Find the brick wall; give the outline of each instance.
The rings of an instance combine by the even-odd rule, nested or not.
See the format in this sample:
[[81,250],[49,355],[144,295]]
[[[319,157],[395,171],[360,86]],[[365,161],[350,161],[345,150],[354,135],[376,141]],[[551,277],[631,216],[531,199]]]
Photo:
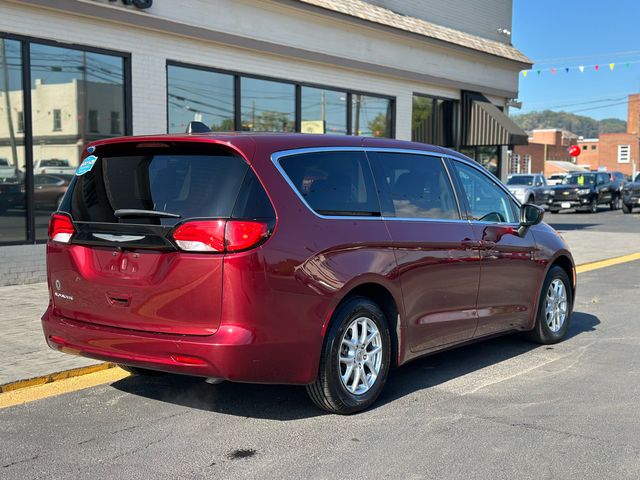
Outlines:
[[[635,171],[638,171],[639,165],[639,138],[637,134],[629,133],[619,133],[617,134],[604,134],[600,135],[599,148],[599,159],[598,166],[606,168],[609,171],[620,171],[628,175],[633,174],[633,164],[635,161]],[[618,149],[619,145],[630,145],[630,163],[618,163]]]
[[5,246],[0,248],[0,286],[23,284],[42,282],[46,280],[45,245],[33,245]]

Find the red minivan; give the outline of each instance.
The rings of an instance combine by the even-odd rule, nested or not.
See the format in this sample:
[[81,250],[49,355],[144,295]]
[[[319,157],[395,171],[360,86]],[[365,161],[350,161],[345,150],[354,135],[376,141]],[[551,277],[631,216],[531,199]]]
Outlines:
[[576,281],[574,263],[566,244],[552,228],[541,222],[543,211],[535,205],[519,205],[507,189],[481,166],[456,152],[423,144],[361,137],[288,134],[203,134],[113,138],[90,144],[60,206],[50,220],[47,261],[50,302],[42,321],[47,344],[60,351],[115,362],[137,375],[161,371],[229,381],[305,385],[314,404],[333,413],[352,413],[370,406],[380,394],[390,369],[437,350],[509,332],[525,331],[538,343],[560,342],[569,326]]

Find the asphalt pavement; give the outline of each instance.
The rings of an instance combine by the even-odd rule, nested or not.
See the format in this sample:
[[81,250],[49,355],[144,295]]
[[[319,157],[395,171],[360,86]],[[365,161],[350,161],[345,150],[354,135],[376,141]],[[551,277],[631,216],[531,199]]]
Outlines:
[[[575,311],[567,340],[554,346],[539,346],[512,335],[427,357],[393,371],[378,403],[367,412],[347,417],[324,414],[311,405],[302,387],[235,384],[210,385],[196,379],[172,376],[150,378],[128,377],[119,381],[0,410],[0,477],[7,480],[30,478],[232,478],[430,478],[481,479],[574,478],[578,479],[640,478],[640,322],[638,294],[640,262],[636,261],[579,274]],[[563,214],[556,217],[567,224]]]

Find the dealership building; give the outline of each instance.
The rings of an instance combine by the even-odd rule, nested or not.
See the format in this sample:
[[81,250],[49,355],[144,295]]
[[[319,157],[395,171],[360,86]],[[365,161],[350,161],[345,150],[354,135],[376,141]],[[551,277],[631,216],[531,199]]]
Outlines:
[[63,171],[77,167],[85,143],[114,136],[183,132],[190,120],[202,121],[214,130],[273,131],[387,137],[436,144],[461,150],[503,178],[507,172],[507,148],[527,142],[527,136],[506,115],[510,101],[517,98],[519,71],[530,67],[531,61],[511,44],[512,0],[105,0],[0,0],[0,285],[36,282],[45,279],[44,247],[48,218],[68,180]]

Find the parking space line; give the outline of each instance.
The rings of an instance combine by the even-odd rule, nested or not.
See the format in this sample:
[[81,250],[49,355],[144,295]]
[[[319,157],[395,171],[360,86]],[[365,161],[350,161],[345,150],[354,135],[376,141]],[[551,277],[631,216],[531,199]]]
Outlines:
[[18,405],[62,394],[64,394],[120,380],[129,376],[129,373],[117,367],[100,370],[95,372],[68,378],[49,383],[22,388],[6,392],[0,394],[0,409]]
[[640,260],[640,252],[632,254],[616,257],[610,259],[592,262],[579,265],[576,268],[576,273],[582,273],[603,268],[633,261]]

